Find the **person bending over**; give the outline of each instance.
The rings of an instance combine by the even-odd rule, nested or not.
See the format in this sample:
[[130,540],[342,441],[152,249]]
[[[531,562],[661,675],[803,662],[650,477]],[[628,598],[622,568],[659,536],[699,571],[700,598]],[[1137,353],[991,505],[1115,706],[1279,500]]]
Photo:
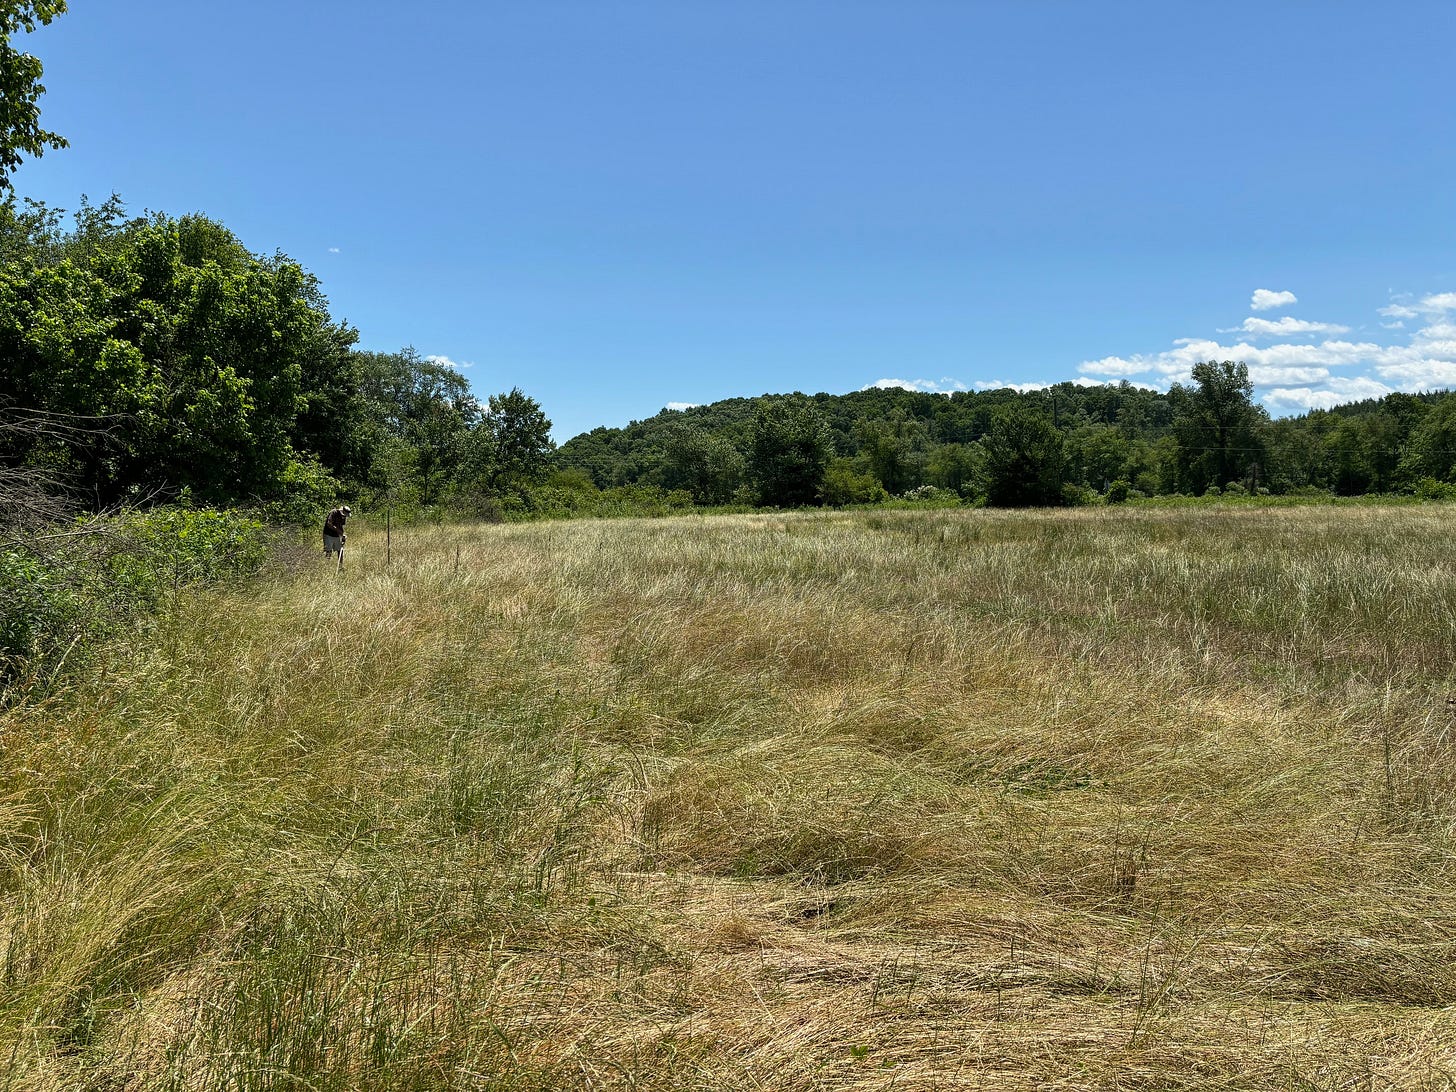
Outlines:
[[350,506],[343,505],[327,513],[323,527],[323,542],[325,557],[338,553],[338,569],[343,569],[343,552],[347,536],[344,529],[351,512]]

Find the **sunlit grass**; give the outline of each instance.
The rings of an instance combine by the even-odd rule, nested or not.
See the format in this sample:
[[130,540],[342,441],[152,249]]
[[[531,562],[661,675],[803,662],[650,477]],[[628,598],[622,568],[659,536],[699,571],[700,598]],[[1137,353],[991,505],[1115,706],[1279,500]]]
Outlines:
[[145,638],[107,652],[71,693],[16,706],[0,722],[0,1073],[0,1089],[867,1088],[1448,1088],[1456,1044],[1456,878],[1450,846],[1456,787],[1449,694],[1456,639],[1456,570],[1448,556],[1448,508],[879,512],[433,528],[394,534],[387,567],[382,534],[353,530],[343,575],[322,562],[249,589],[185,599]]

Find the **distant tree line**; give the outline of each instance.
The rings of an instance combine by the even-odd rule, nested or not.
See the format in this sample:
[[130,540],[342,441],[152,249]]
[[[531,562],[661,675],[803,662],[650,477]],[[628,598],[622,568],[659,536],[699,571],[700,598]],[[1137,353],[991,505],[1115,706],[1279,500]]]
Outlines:
[[99,509],[185,497],[206,505],[248,505],[299,514],[343,496],[390,499],[400,504],[490,506],[526,490],[541,473],[551,449],[550,425],[537,403],[516,388],[479,403],[462,374],[407,349],[386,354],[359,350],[356,330],[332,318],[317,279],[284,254],[254,255],[224,226],[201,215],[129,217],[115,196],[97,207],[85,202],[68,227],[61,212],[30,201],[0,203],[0,422],[25,420],[26,427],[0,428],[0,472],[49,483],[81,508]]
[[1247,369],[1240,361],[1205,361],[1194,366],[1190,380],[1162,393],[1124,383],[1092,386],[1065,383],[1023,394],[1010,389],[942,394],[874,388],[845,395],[790,395],[732,399],[655,416],[619,429],[599,428],[565,442],[552,458],[560,481],[574,477],[597,488],[650,487],[687,493],[696,504],[833,505],[874,503],[892,497],[937,495],[998,505],[1053,505],[1166,494],[1331,492],[1342,496],[1386,491],[1456,495],[1456,400],[1447,393],[1397,394],[1273,421],[1254,401]]

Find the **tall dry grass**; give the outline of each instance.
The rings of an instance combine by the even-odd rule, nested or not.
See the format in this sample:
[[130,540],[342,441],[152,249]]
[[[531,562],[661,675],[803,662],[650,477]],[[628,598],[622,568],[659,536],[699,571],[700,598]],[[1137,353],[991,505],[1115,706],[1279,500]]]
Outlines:
[[428,529],[395,536],[387,570],[380,535],[352,534],[348,571],[311,566],[247,590],[186,598],[150,632],[109,651],[71,693],[14,706],[0,722],[0,1089],[458,1089],[1450,1088],[1456,1068],[1456,893],[1451,686],[1456,597],[1445,507],[1257,509],[812,514]]

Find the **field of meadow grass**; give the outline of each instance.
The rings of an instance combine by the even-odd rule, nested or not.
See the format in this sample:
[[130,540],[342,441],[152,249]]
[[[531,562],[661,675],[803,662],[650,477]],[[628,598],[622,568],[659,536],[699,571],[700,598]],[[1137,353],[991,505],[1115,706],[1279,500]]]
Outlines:
[[184,595],[144,633],[99,653],[64,692],[18,697],[0,719],[0,1090],[646,1089],[1437,1089],[1456,1085],[1456,594],[1456,508],[1432,506],[810,513],[430,528],[394,534],[387,568],[383,534],[352,528],[346,572],[310,556],[249,587]]

